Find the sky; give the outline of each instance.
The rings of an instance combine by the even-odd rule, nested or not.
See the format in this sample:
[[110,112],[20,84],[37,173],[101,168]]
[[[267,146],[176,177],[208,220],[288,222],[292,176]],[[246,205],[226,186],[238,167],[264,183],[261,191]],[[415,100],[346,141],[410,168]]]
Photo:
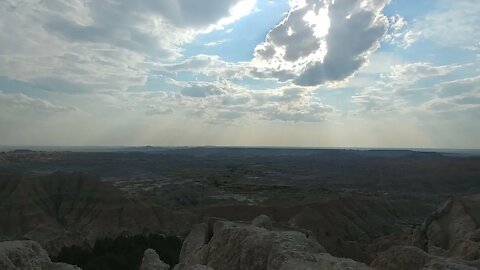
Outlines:
[[158,0],[1,0],[0,5],[0,145],[99,146],[195,146],[208,145],[231,146],[359,147],[418,148],[480,148],[480,1],[473,0]]

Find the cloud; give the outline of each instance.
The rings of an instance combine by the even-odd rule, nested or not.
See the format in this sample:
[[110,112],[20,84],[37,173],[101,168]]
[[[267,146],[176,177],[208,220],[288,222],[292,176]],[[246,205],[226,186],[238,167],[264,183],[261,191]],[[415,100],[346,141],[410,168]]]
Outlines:
[[269,120],[274,120],[290,122],[317,122],[324,121],[328,115],[334,113],[335,109],[331,106],[323,103],[320,98],[314,96],[312,92],[307,89],[299,87],[288,87],[282,89],[271,91],[265,91],[261,93],[257,93],[253,95],[255,106],[252,110],[258,114],[262,119]]
[[37,113],[61,113],[66,112],[77,111],[77,109],[73,107],[67,106],[61,106],[52,104],[51,102],[43,99],[30,97],[22,93],[2,93],[0,90],[0,104],[2,109],[17,109],[36,112]]
[[440,84],[437,93],[439,97],[449,97],[456,96],[469,93],[473,93],[480,94],[480,76],[468,78],[452,81]]
[[397,14],[388,18],[389,22],[389,27],[387,33],[384,38],[383,41],[388,43],[393,44],[405,49],[410,47],[418,39],[420,34],[409,29],[408,25],[409,25],[405,18]]
[[219,2],[214,2],[206,0],[170,0],[162,1],[146,0],[132,1],[124,0],[113,2],[101,1],[81,2],[74,7],[77,15],[79,13],[86,17],[79,21],[69,16],[58,15],[49,17],[45,25],[48,30],[57,32],[69,40],[84,42],[106,43],[134,51],[146,52],[150,55],[165,56],[177,50],[175,46],[191,40],[197,32],[208,32],[214,29],[223,27],[248,14],[255,8],[256,0],[227,0]]
[[429,112],[441,113],[448,112],[475,111],[480,113],[480,94],[475,94],[473,95],[457,96],[449,98],[435,98],[425,103],[421,106],[421,110],[422,109]]
[[222,100],[222,104],[226,106],[231,106],[240,105],[248,103],[251,99],[250,95],[246,94],[239,94],[235,95],[228,95],[223,97]]
[[356,113],[360,112],[361,113],[384,112],[401,111],[401,107],[405,107],[405,103],[401,100],[396,97],[390,92],[383,89],[379,87],[369,87],[352,96],[352,102],[360,106],[360,109],[356,111]]
[[156,107],[157,106],[152,106],[146,110],[146,115],[150,116],[159,115],[169,115],[174,113],[172,112],[174,112],[172,108],[164,108],[164,109]]
[[208,96],[211,96],[220,95],[226,92],[225,91],[221,86],[215,84],[203,83],[192,83],[184,88],[180,91],[182,95],[189,97],[200,98],[204,98]]
[[227,62],[222,59],[218,56],[214,55],[207,55],[201,54],[189,58],[179,63],[173,64],[158,65],[158,68],[163,71],[172,72],[191,72],[195,74],[202,74],[210,77],[222,79],[237,79],[245,77],[248,73],[248,67],[247,63],[233,63]]
[[341,81],[354,74],[367,60],[370,53],[374,51],[387,30],[388,20],[381,12],[389,0],[344,0],[330,1],[307,0],[305,1],[291,1],[292,8],[283,21],[268,33],[265,42],[257,46],[255,50],[253,75],[259,77],[272,77],[282,81],[293,81],[296,85],[307,86],[313,86],[323,84],[330,81]]
[[158,63],[175,60],[182,55],[182,45],[193,40],[197,35],[219,29],[254,11],[256,0],[227,0],[223,1],[191,0],[172,0],[158,1],[150,0],[130,1],[126,0],[112,1],[107,0],[89,1],[76,0],[70,1],[51,0],[45,1],[28,0],[22,1],[6,0],[0,2],[0,69],[0,74],[7,76],[11,79],[35,84],[44,90],[72,93],[83,93],[85,88],[95,92],[124,91],[134,86],[142,86],[146,83],[151,70]]
[[410,30],[417,35],[421,39],[432,41],[442,46],[451,47],[459,47],[476,50],[480,50],[480,33],[477,28],[480,24],[480,6],[477,0],[459,0],[455,1],[445,0],[439,0],[435,10],[429,13],[424,17],[413,23]]
[[426,94],[430,96],[442,85],[438,83],[428,87],[416,87],[421,80],[444,76],[468,66],[470,64],[458,65],[444,65],[438,66],[431,63],[421,62],[401,64],[392,66],[389,73],[380,73],[378,78],[363,87],[354,95],[351,98],[351,102],[360,106],[359,112],[393,112],[391,111],[403,112],[416,109],[412,108],[408,99],[421,96]]
[[230,124],[234,121],[239,121],[243,119],[258,120],[270,120],[288,122],[314,122],[323,121],[329,116],[336,112],[335,108],[325,103],[308,88],[300,87],[285,87],[274,89],[265,89],[252,91],[244,87],[228,82],[203,82],[201,83],[191,83],[179,91],[178,94],[171,93],[154,97],[142,95],[137,93],[133,94],[138,98],[132,97],[128,99],[133,100],[138,99],[139,104],[150,102],[154,108],[167,106],[178,112],[183,112],[190,117],[193,115],[209,123],[221,123]]
[[471,111],[476,111],[480,112],[480,76],[473,77],[441,83],[436,86],[436,96],[422,105],[422,109],[431,112],[441,112],[464,111],[468,110]]
[[466,65],[448,65],[436,66],[431,63],[419,62],[415,62],[417,63],[412,63],[399,65],[395,65],[392,69],[391,75],[390,73],[389,76],[397,86],[398,85],[406,86],[415,84],[419,80],[431,77],[444,76],[456,70],[465,66]]

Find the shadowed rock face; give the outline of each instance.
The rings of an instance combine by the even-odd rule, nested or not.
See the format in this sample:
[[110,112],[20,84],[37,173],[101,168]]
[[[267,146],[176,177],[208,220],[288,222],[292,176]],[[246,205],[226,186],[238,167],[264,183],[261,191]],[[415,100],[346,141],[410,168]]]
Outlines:
[[[336,258],[326,253],[324,248],[313,239],[298,231],[269,230],[258,225],[257,226],[225,221],[216,221],[213,226],[213,235],[211,239],[185,259],[174,268],[178,270],[185,270],[198,265],[208,266],[217,269],[246,270],[315,269],[370,269],[366,265],[349,259]],[[190,239],[199,240],[195,237],[186,237]]]
[[465,255],[469,259],[480,259],[479,255],[480,251],[478,248],[480,240],[479,234],[480,226],[480,194],[456,198],[452,198],[444,203],[429,217],[425,221],[416,231],[413,238],[413,244],[430,253],[460,258]]
[[76,245],[88,245],[92,246],[96,239],[108,237],[115,237],[123,232],[138,234],[146,232],[174,232],[188,226],[188,222],[184,222],[188,215],[184,214],[180,215],[158,207],[154,207],[143,201],[138,201],[125,198],[118,190],[106,183],[82,175],[64,174],[54,174],[43,177],[31,178],[23,177],[0,179],[0,238],[11,239],[26,237],[40,242],[48,251],[52,255],[58,254],[62,247]]
[[149,235],[122,236],[112,239],[107,238],[97,240],[93,248],[82,248],[77,246],[67,247],[62,250],[57,257],[52,258],[54,261],[63,262],[80,266],[83,270],[98,270],[115,269],[138,270],[142,262],[142,258],[146,257],[149,253],[145,254],[145,250],[150,249],[154,250],[160,259],[167,264],[174,265],[179,262],[178,258],[182,245],[182,241],[178,237],[147,234]]
[[[388,201],[381,197],[371,196],[365,196],[357,194],[337,194],[326,194],[294,204],[286,205],[238,205],[211,207],[202,211],[203,218],[216,217],[232,220],[248,221],[262,214],[269,215],[275,226],[303,231],[310,236],[314,238],[331,254],[337,257],[345,257],[364,262],[369,264],[374,258],[376,252],[385,250],[389,245],[380,246],[373,248],[369,246],[380,237],[384,237],[394,233],[403,234],[405,230],[409,231],[413,225],[421,223],[425,216],[424,211],[421,207],[415,207],[415,203],[410,201]],[[410,241],[410,237],[400,242]],[[399,225],[403,222],[408,225]],[[261,223],[259,218],[256,222]]]
[[4,242],[0,242],[0,269],[5,270],[81,270],[80,268],[62,263],[52,263],[47,253],[37,242],[31,241],[6,241]]
[[376,260],[371,265],[377,269],[383,270],[424,269],[430,269],[467,270],[473,270],[478,269],[478,263],[472,262],[467,262],[438,256],[434,256],[427,253],[416,247],[410,246],[396,246],[380,254]]
[[456,198],[452,198],[440,205],[436,211],[430,216],[424,222],[413,234],[412,243],[415,246],[395,246],[380,254],[372,264],[375,268],[389,270],[414,269],[456,269],[461,270],[476,269],[480,269],[480,245],[479,232],[480,210],[480,195],[472,195]]

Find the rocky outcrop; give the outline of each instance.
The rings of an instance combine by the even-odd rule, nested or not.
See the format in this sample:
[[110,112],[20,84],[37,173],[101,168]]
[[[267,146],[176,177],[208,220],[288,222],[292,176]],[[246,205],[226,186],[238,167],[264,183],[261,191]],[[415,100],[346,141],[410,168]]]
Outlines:
[[5,270],[81,270],[80,268],[70,265],[62,263],[53,263],[50,259],[47,253],[37,242],[31,241],[6,241],[4,242],[0,242],[0,269]]
[[476,270],[478,266],[476,262],[468,262],[442,257],[431,255],[416,247],[412,246],[395,246],[380,254],[372,264],[373,267],[380,270],[402,270],[406,269],[413,270],[443,269],[454,270]]
[[152,249],[149,249],[145,250],[144,255],[142,259],[142,263],[139,269],[140,270],[169,270],[170,266],[162,261],[161,260],[156,252]]
[[418,228],[413,236],[413,244],[431,255],[440,256],[470,262],[474,262],[480,260],[480,234],[479,230],[480,218],[480,195],[472,195],[456,198],[452,198],[447,201],[438,207],[438,209],[427,218],[420,228]]
[[475,241],[479,240],[478,234],[480,215],[480,195],[457,198],[452,198],[444,203],[429,217],[425,221],[422,225],[416,232],[413,239],[413,244],[428,252],[439,252],[440,249],[445,251],[455,246],[458,240],[469,239]]
[[[207,243],[187,257],[183,262],[175,267],[176,270],[196,269],[194,267],[211,267],[215,269],[244,270],[266,270],[321,269],[371,269],[364,264],[348,259],[334,257],[324,251],[326,250],[315,240],[308,237],[303,232],[278,230],[273,227],[271,231],[263,228],[264,221],[260,223],[261,227],[247,224],[224,221],[216,221],[213,226],[213,234]],[[189,236],[186,241],[198,238]],[[270,219],[262,217],[263,221]]]
[[254,226],[267,229],[267,230],[271,230],[272,228],[272,220],[266,215],[263,214],[256,217],[256,218],[252,220],[252,226]]
[[380,254],[372,264],[375,268],[388,270],[407,269],[480,269],[480,234],[479,230],[480,212],[480,195],[473,195],[457,198],[451,198],[439,206],[414,233],[411,241],[414,246],[395,246]]
[[181,251],[179,258],[179,263],[183,263],[199,249],[205,245],[208,241],[208,226],[206,223],[195,224],[189,234],[183,243]]
[[[200,220],[215,217],[231,220],[249,221],[260,215],[264,214],[270,217],[274,226],[292,230],[303,231],[315,239],[331,254],[336,257],[346,257],[369,264],[374,258],[376,252],[371,252],[370,246],[376,239],[396,233],[403,234],[406,230],[410,230],[412,225],[421,223],[434,207],[429,205],[421,204],[407,200],[387,200],[381,196],[371,196],[346,192],[344,193],[325,193],[320,196],[308,197],[299,202],[283,201],[270,201],[257,205],[236,205],[214,206],[198,211],[202,214]],[[410,237],[408,237],[407,243],[410,243]]]

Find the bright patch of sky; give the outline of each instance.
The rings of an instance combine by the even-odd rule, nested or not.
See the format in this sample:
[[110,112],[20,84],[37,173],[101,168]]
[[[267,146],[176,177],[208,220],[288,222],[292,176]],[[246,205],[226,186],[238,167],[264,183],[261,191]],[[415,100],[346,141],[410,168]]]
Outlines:
[[198,36],[196,40],[184,47],[184,56],[189,57],[201,54],[208,54],[217,55],[228,61],[247,61],[251,60],[255,48],[259,43],[263,42],[268,31],[278,24],[289,10],[289,6],[287,1],[268,1],[262,0],[257,2],[257,8],[250,14],[242,18],[234,24],[223,29],[206,34]]

